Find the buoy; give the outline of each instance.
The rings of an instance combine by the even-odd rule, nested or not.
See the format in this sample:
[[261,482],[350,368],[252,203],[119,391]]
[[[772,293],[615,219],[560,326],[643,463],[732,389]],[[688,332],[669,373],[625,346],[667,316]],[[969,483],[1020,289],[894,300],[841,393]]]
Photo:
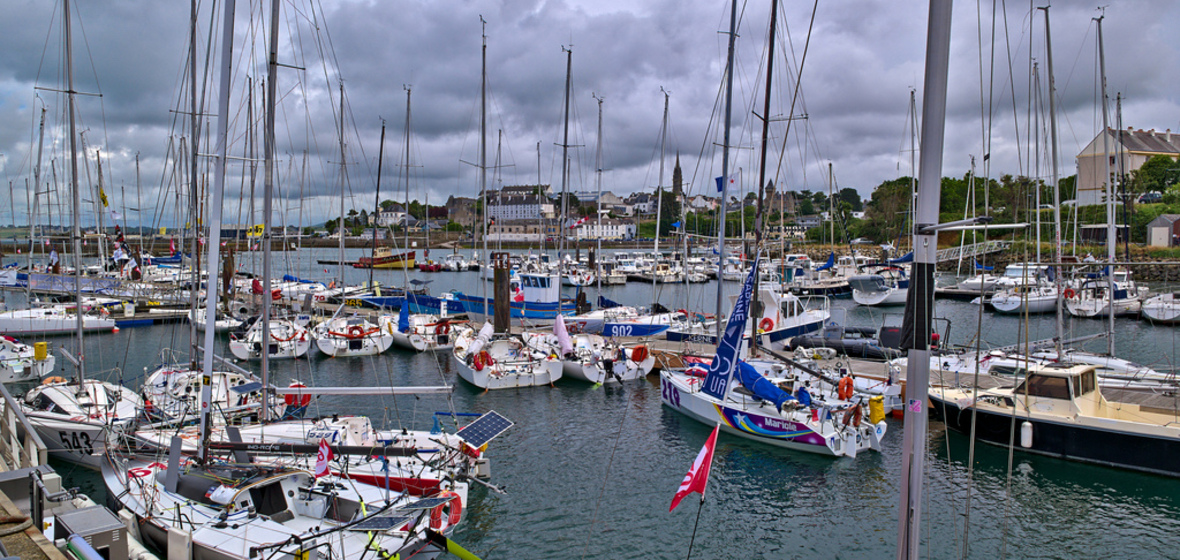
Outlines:
[[118,333],[120,329],[119,328],[118,326],[114,326],[112,329],[112,333]]
[[1021,424],[1021,434],[1020,445],[1024,448],[1031,448],[1033,441],[1033,426],[1031,422],[1026,420]]

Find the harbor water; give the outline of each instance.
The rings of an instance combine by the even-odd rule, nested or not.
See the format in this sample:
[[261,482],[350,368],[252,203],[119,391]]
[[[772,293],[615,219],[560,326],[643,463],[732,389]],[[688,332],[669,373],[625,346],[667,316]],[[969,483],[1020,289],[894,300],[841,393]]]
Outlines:
[[[430,429],[436,412],[499,412],[516,424],[489,445],[493,483],[507,491],[503,495],[475,485],[454,540],[486,559],[619,558],[685,558],[691,544],[694,558],[877,558],[895,555],[903,422],[890,420],[883,453],[865,453],[855,459],[832,459],[764,446],[721,434],[703,506],[694,494],[669,513],[671,497],[712,429],[661,406],[658,378],[599,387],[563,380],[550,387],[483,392],[459,380],[449,354],[413,354],[395,350],[370,358],[327,358],[312,349],[311,358],[271,362],[275,385],[297,380],[316,386],[454,385],[452,396],[320,397],[312,403],[311,414],[365,414],[380,426]],[[1180,524],[1180,480],[1042,457],[969,441],[931,421],[923,511],[923,555],[932,558],[1176,558]],[[187,353],[188,324],[180,323],[86,335],[86,368],[95,375],[137,387],[164,347]],[[936,315],[950,321],[950,342],[972,344],[977,334],[985,347],[1053,337],[1053,316],[1023,318],[983,314],[970,302],[938,301]],[[1173,365],[1180,342],[1180,329],[1118,318],[1114,343],[1119,356],[1166,369]],[[480,294],[483,287],[476,273],[374,271],[375,280],[400,287],[407,278],[430,280],[432,293],[455,289]],[[698,285],[657,287],[655,297],[667,307],[714,312],[716,282]],[[317,259],[336,259],[335,249],[304,250],[277,257],[278,271],[326,281],[338,276],[337,267],[314,264]],[[836,315],[849,324],[866,326],[900,320],[901,308],[882,311],[854,307],[850,300],[833,300]],[[68,481],[101,502],[105,494],[98,475],[62,462],[54,464]],[[627,304],[650,304],[652,286],[632,282],[602,290],[605,297]],[[1071,320],[1067,337],[1103,331],[1104,320]],[[369,271],[346,269],[343,278],[350,283],[368,280]],[[51,344],[73,349],[73,337],[54,337]],[[66,360],[58,360],[57,375],[72,375]],[[1086,347],[1103,351],[1107,342],[1095,339]],[[362,250],[349,249],[346,259],[355,260]],[[724,288],[735,294],[740,283],[728,282]],[[249,271],[249,255],[237,259]]]

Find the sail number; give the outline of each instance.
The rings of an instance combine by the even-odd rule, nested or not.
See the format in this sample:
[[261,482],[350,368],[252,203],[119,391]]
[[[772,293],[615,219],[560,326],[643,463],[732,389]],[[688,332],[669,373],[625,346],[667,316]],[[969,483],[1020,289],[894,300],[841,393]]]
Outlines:
[[353,298],[349,298],[344,300],[345,305],[352,307],[364,307],[364,301],[360,299]]
[[65,449],[78,452],[89,455],[94,453],[93,444],[90,434],[83,432],[64,432],[59,432],[62,445]]
[[606,335],[609,337],[632,337],[633,327],[629,325],[609,325],[607,330],[611,331]]
[[662,389],[662,397],[665,402],[674,407],[680,408],[680,391],[674,386],[672,382],[666,379],[661,379]]

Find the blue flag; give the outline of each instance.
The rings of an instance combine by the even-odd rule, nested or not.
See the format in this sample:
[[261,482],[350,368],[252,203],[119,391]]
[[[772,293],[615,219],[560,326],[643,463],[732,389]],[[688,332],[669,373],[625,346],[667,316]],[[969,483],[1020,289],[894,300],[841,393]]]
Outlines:
[[406,333],[410,330],[409,317],[409,309],[410,303],[407,297],[403,302],[399,311],[398,328],[399,332]]
[[677,221],[673,223],[670,225],[674,228],[678,228],[681,226],[681,222],[679,221]]
[[705,380],[702,386],[703,392],[717,399],[723,399],[737,361],[737,351],[741,343],[749,313],[754,281],[758,272],[759,258],[755,258],[732,311]]

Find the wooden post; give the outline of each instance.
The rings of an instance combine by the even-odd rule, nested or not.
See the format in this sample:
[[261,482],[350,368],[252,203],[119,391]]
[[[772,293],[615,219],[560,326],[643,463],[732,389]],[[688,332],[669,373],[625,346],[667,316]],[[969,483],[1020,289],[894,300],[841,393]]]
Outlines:
[[505,252],[492,253],[492,262],[494,277],[493,302],[494,302],[493,323],[495,333],[507,333],[510,329],[510,302],[509,279],[510,271],[509,254]]

